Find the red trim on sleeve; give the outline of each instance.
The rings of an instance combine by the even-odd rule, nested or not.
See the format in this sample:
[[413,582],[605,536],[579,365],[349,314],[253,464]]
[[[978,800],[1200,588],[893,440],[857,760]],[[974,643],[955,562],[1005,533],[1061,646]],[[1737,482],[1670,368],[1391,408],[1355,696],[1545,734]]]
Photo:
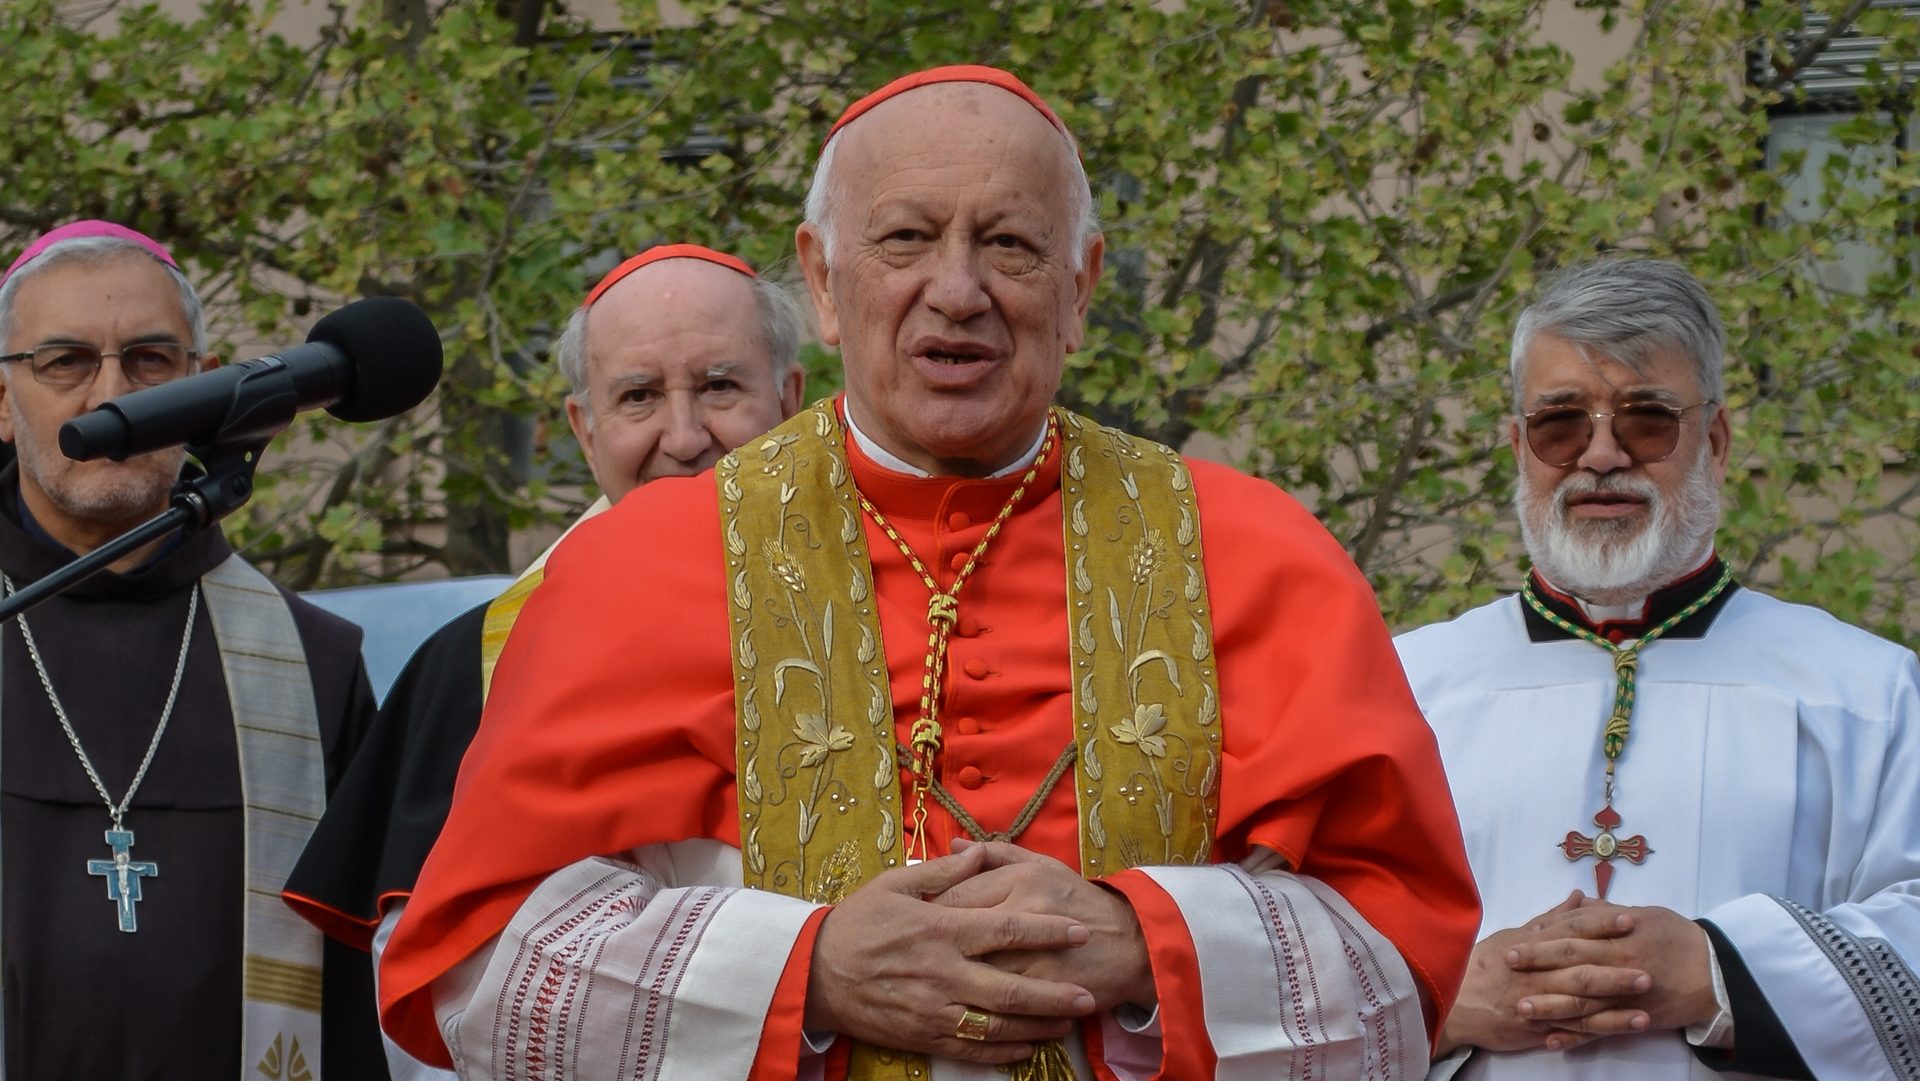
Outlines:
[[385,919],[390,905],[397,902],[404,903],[412,897],[412,890],[390,890],[382,893],[375,898],[374,905],[377,915],[373,923],[377,929],[378,922]]
[[361,951],[370,953],[373,934],[380,921],[361,918],[290,890],[282,890],[281,896],[284,903],[297,914],[331,938]]
[[[1157,992],[1162,1041],[1161,1069],[1155,1078],[1176,1079],[1215,1077],[1217,1058],[1206,1029],[1201,979],[1195,947],[1181,912],[1170,896],[1144,872],[1126,871],[1097,881],[1123,895],[1134,909],[1145,940]],[[1098,1033],[1088,1032],[1089,1057],[1103,1081],[1113,1077],[1094,1053],[1100,1045]],[[1098,1028],[1090,1024],[1082,1030]]]
[[1104,1034],[1104,1025],[1101,1014],[1097,1013],[1091,1017],[1083,1019],[1079,1025],[1087,1059],[1097,1081],[1121,1081],[1105,1063]]
[[810,975],[811,955],[818,932],[831,907],[820,907],[805,922],[791,949],[768,1009],[748,1081],[788,1081],[796,1076],[802,1045],[806,996]]

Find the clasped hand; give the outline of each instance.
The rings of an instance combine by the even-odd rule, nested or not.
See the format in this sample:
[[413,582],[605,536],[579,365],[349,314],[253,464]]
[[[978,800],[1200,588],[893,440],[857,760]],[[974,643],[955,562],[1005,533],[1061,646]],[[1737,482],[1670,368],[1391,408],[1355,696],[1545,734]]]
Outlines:
[[[1085,880],[1061,862],[1011,845],[957,843],[953,855],[886,872],[860,888],[827,914],[813,947],[805,1023],[810,1030],[831,1030],[880,1046],[990,1064],[1016,1062],[1033,1054],[1035,1042],[1066,1037],[1077,1019],[1124,1001],[1151,1002],[1151,975],[1137,921],[1125,899]],[[992,1015],[984,1041],[955,1036],[963,1012],[971,1007]]]
[[1576,892],[1523,926],[1497,932],[1475,944],[1459,998],[1443,1029],[1440,1053],[1468,1044],[1492,1050],[1512,1051],[1538,1047],[1562,1051],[1604,1036],[1681,1028],[1711,1019],[1717,1011],[1704,930],[1669,908],[1622,908]]

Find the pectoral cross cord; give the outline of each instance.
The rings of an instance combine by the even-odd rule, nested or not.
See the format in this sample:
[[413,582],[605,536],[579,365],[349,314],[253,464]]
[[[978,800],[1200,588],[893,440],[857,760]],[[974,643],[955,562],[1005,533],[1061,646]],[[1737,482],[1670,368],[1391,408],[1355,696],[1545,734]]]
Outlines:
[[1615,873],[1614,859],[1623,859],[1638,865],[1654,852],[1642,834],[1624,838],[1616,834],[1623,820],[1613,806],[1617,763],[1630,737],[1640,651],[1718,597],[1732,581],[1732,570],[1728,566],[1705,593],[1637,639],[1617,644],[1552,612],[1536,595],[1531,578],[1523,588],[1522,599],[1535,613],[1566,632],[1611,652],[1616,683],[1613,707],[1603,730],[1602,750],[1606,760],[1603,782],[1603,805],[1591,818],[1598,831],[1590,837],[1576,830],[1568,832],[1557,845],[1571,862],[1593,857],[1596,892],[1601,899],[1606,899]]

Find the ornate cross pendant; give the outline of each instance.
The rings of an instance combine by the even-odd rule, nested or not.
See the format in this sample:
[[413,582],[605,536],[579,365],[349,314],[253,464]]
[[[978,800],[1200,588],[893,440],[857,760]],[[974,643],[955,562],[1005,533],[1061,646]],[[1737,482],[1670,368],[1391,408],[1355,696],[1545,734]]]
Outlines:
[[1592,817],[1600,832],[1591,838],[1576,831],[1569,831],[1559,846],[1570,861],[1592,856],[1596,861],[1594,869],[1598,898],[1606,899],[1614,871],[1611,861],[1619,856],[1639,865],[1652,851],[1642,834],[1623,839],[1616,837],[1614,832],[1621,824],[1621,818],[1609,803]]
[[142,899],[140,880],[144,877],[158,877],[157,864],[150,861],[133,861],[129,850],[134,842],[133,831],[121,829],[108,829],[104,834],[113,851],[112,859],[92,859],[87,862],[87,874],[105,877],[108,897],[117,904],[119,931],[131,933],[137,930],[135,903]]

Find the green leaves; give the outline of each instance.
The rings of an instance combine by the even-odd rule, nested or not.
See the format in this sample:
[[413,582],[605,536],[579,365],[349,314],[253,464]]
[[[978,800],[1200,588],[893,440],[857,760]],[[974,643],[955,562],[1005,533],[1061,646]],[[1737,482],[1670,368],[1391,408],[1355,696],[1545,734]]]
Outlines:
[[[1065,399],[1144,434],[1235,460],[1294,490],[1357,555],[1398,627],[1449,614],[1517,581],[1505,374],[1510,325],[1541,274],[1604,249],[1680,259],[1720,298],[1734,340],[1727,378],[1736,441],[1721,545],[1747,579],[1914,641],[1920,634],[1904,598],[1920,585],[1920,498],[1910,495],[1920,420],[1915,157],[1895,140],[1896,65],[1883,62],[1860,93],[1871,108],[1831,128],[1831,146],[1766,155],[1769,105],[1792,92],[1742,81],[1749,53],[1789,59],[1805,6],[1791,1],[1545,4],[1536,0],[1193,0],[1176,6],[1127,0],[865,0],[844,4],[690,0],[668,26],[653,2],[623,0],[617,25],[590,26],[554,4],[530,37],[483,5],[440,5],[412,38],[369,2],[347,3],[310,39],[279,36],[271,9],[222,2],[185,17],[123,4],[112,21],[72,22],[52,0],[21,0],[0,10],[0,86],[12,108],[0,135],[0,218],[10,250],[47,225],[82,215],[119,217],[168,241],[213,298],[218,334],[230,341],[297,341],[314,315],[367,292],[401,293],[425,304],[444,333],[450,374],[431,407],[377,430],[309,422],[270,454],[268,482],[238,532],[287,582],[400,574],[430,563],[461,572],[509,568],[508,531],[569,514],[591,494],[559,409],[562,387],[543,358],[549,339],[594,279],[619,257],[658,241],[710,242],[767,268],[787,259],[820,136],[846,103],[909,69],[953,61],[1008,64],[1047,97],[1080,137],[1109,252],[1086,348],[1070,358]],[[1920,54],[1920,23],[1877,8],[1862,17],[1892,57]],[[832,349],[808,348],[809,398],[839,385]],[[1856,259],[1871,270],[1837,288],[1833,259]]]

